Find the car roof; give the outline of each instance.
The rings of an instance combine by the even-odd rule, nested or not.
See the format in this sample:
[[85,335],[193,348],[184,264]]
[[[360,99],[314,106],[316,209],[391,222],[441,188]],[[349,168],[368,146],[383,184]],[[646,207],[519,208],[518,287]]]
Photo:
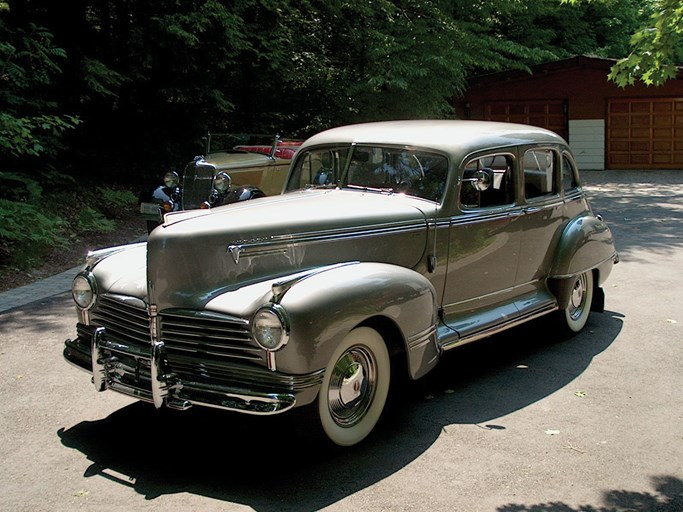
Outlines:
[[453,154],[465,154],[481,149],[536,143],[566,143],[559,135],[546,129],[520,124],[484,121],[464,120],[402,120],[356,124],[329,129],[311,137],[303,144],[302,149],[313,145],[342,144],[374,144],[421,147],[433,149]]

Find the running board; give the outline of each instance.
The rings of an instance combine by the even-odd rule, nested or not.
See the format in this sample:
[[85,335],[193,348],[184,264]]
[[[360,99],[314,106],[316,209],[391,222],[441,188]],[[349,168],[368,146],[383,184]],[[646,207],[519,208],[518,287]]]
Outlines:
[[543,316],[558,310],[557,304],[549,304],[541,308],[517,317],[483,330],[475,332],[463,337],[458,337],[455,331],[445,326],[443,339],[440,337],[438,342],[441,350],[445,351],[491,336],[499,333],[503,331]]

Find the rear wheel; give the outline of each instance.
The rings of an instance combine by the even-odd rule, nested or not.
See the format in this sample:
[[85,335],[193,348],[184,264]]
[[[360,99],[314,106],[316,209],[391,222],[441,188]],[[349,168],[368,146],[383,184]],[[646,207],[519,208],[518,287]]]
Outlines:
[[325,373],[318,400],[318,414],[323,429],[328,438],[335,443],[342,446],[351,446],[363,440],[373,429],[380,417],[385,405],[389,388],[391,373],[390,357],[385,343],[381,335],[374,329],[367,327],[358,327],[350,332],[339,345],[332,356]]
[[560,325],[569,333],[577,333],[581,331],[589,318],[593,297],[593,276],[592,271],[588,271],[576,277],[572,289],[568,306],[559,312]]

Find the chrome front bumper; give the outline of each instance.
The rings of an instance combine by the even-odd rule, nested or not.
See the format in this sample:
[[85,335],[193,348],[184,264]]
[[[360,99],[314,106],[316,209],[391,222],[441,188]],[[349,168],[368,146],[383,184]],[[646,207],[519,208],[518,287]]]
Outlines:
[[65,340],[64,358],[71,364],[82,370],[92,374],[92,381],[97,391],[112,390],[153,404],[158,408],[165,406],[174,409],[185,410],[194,405],[199,405],[258,415],[272,415],[290,410],[300,399],[302,405],[315,399],[323,377],[323,370],[303,375],[287,375],[261,368],[250,367],[240,368],[231,364],[232,380],[217,382],[208,376],[209,369],[195,379],[187,375],[180,376],[172,371],[163,341],[144,347],[123,344],[107,338],[106,331],[103,327],[92,328],[79,323],[78,338]]

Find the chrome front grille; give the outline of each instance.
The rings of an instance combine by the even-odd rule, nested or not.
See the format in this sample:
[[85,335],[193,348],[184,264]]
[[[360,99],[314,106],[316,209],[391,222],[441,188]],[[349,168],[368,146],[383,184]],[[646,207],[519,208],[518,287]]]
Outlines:
[[191,163],[185,168],[183,180],[182,205],[182,209],[197,209],[210,198],[213,190],[213,183],[215,167],[211,165],[206,165]]
[[98,391],[109,389],[162,406],[183,409],[200,404],[254,414],[275,414],[292,408],[301,395],[308,401],[313,399],[322,380],[325,369],[305,374],[287,374],[269,369],[264,351],[251,339],[250,322],[246,319],[205,311],[172,309],[163,311],[157,318],[160,339],[157,343],[151,339],[147,306],[141,299],[113,294],[102,294],[90,315],[91,325],[77,324],[77,339],[65,341],[64,357],[67,361],[92,375],[93,383]]
[[113,341],[131,345],[149,347],[150,341],[149,319],[145,304],[142,300],[130,297],[114,295],[101,295],[96,307],[91,314],[91,324],[106,328],[107,337]]
[[187,311],[166,311],[161,314],[161,338],[164,342],[168,353],[169,363],[173,364],[189,358],[199,360],[203,362],[233,362],[246,361],[260,363],[265,361],[264,351],[252,343],[248,320],[205,312]]
[[[235,374],[240,374],[238,368],[250,363],[262,368],[266,365],[266,353],[251,341],[251,333],[248,320],[205,311],[185,310],[168,310],[160,314],[160,339],[164,344],[171,370],[190,378],[210,379],[214,378],[231,380]],[[127,355],[137,359],[150,359],[151,343],[148,312],[143,301],[132,297],[107,294],[100,296],[97,306],[91,314],[92,326],[105,327],[107,339],[115,344],[109,348],[121,355]]]

